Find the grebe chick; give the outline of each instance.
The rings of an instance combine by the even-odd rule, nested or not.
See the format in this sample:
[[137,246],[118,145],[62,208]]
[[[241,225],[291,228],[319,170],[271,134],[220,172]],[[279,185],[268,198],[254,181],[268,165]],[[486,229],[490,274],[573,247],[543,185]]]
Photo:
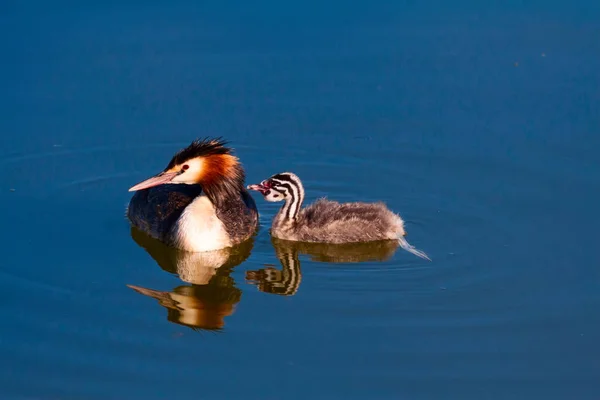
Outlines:
[[150,236],[173,247],[193,252],[210,251],[233,246],[249,239],[258,227],[258,213],[254,201],[244,186],[245,173],[238,159],[224,141],[219,138],[193,141],[189,146],[176,153],[162,172],[130,188],[129,191],[136,191],[128,206],[127,215],[133,226]]
[[301,208],[304,197],[304,189],[299,177],[290,172],[283,172],[272,176],[258,184],[248,185],[248,189],[259,191],[269,202],[286,201],[273,219],[271,230],[272,236],[282,239],[295,241],[310,242],[344,243],[376,241],[381,240],[397,240],[402,248],[422,258],[431,260],[426,254],[410,245],[404,237],[406,234],[402,218],[388,209],[383,202],[373,203],[358,202],[348,203],[341,203],[324,199],[320,199],[305,208]]

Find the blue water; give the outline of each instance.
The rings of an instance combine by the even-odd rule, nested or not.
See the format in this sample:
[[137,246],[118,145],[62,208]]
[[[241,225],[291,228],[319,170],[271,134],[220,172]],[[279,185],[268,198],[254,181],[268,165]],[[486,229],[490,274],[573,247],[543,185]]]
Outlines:
[[[0,196],[3,254],[0,266],[0,398],[7,399],[323,398],[328,399],[598,399],[600,395],[600,274],[597,247],[600,193],[600,6],[592,2],[392,3],[378,0],[370,3],[202,2],[6,3],[0,7],[0,86]],[[125,218],[130,186],[163,169],[176,150],[203,136],[222,136],[231,142],[246,169],[247,183],[256,183],[277,172],[293,171],[303,179],[309,203],[322,196],[342,201],[384,201],[405,219],[410,242],[433,258],[429,263],[400,249],[291,247],[272,240],[267,229],[279,205],[255,197],[261,214],[261,229],[249,246],[211,266],[136,235]]]

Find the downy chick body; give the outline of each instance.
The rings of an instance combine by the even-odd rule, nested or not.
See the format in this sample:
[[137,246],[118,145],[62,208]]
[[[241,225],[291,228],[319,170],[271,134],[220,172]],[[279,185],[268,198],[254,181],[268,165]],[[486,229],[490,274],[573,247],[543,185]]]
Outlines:
[[422,258],[430,260],[426,254],[410,245],[404,237],[406,233],[403,219],[397,214],[388,209],[383,202],[370,203],[362,202],[342,203],[325,199],[321,199],[302,209],[305,192],[301,181],[298,176],[290,172],[282,172],[274,175],[258,184],[248,185],[248,189],[260,192],[266,200],[271,202],[286,201],[272,221],[271,233],[274,237],[287,240],[307,242],[323,242],[336,244],[358,242],[365,242],[381,240],[397,240],[402,248]]

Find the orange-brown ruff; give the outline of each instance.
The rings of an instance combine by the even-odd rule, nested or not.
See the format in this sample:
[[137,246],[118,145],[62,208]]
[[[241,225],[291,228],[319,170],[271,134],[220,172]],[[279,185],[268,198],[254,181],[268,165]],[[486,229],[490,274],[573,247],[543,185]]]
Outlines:
[[255,202],[244,187],[245,173],[238,159],[220,138],[197,140],[175,154],[165,169],[160,173],[132,187],[129,191],[136,191],[128,206],[127,215],[133,225],[147,234],[171,246],[190,251],[209,251],[233,246],[250,238],[258,227],[258,214]]

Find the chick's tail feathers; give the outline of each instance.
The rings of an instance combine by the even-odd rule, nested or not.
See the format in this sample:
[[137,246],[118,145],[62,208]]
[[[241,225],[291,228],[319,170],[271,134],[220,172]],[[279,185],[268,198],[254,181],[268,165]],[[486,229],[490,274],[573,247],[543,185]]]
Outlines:
[[408,243],[406,239],[402,236],[401,236],[397,238],[401,248],[402,247],[405,250],[419,257],[427,260],[432,261],[424,252],[415,248],[415,247]]

